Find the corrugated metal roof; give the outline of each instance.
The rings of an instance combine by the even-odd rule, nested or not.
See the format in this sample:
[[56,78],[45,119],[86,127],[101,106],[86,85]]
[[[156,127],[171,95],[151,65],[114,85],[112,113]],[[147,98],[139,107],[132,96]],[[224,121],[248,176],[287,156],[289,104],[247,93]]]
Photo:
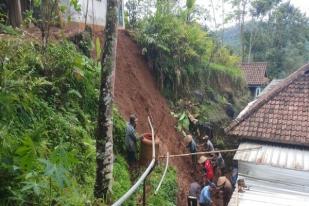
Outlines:
[[239,193],[236,188],[228,205],[229,206],[271,206],[275,205],[286,206],[309,206],[309,193],[292,190],[288,186],[284,184],[265,181],[247,177],[240,176],[239,178],[245,179],[245,184],[249,187],[243,193]]
[[309,171],[309,150],[300,149],[296,148],[292,148],[277,146],[247,142],[244,142],[239,145],[239,149],[251,148],[261,146],[261,148],[253,150],[237,151],[234,157],[235,160],[239,160],[247,162],[254,162],[255,164],[270,165],[276,167],[284,168],[303,171]]

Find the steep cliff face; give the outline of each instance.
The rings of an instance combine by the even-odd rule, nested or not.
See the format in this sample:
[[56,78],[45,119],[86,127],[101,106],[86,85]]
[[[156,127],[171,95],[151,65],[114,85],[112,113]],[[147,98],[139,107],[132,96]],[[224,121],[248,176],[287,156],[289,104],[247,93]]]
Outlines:
[[[155,81],[148,67],[147,63],[142,55],[141,50],[131,38],[123,31],[119,31],[117,53],[117,65],[115,78],[115,102],[122,115],[127,118],[132,113],[136,113],[138,118],[137,130],[139,134],[151,131],[150,130],[148,124],[147,117],[152,116],[154,126],[157,131],[157,135],[160,140],[160,155],[164,155],[167,151],[171,154],[184,153],[186,149],[182,142],[182,136],[175,131],[176,120],[171,114],[171,112],[165,99],[156,86]],[[189,184],[193,179],[190,173],[191,169],[191,160],[189,156],[185,158],[174,159],[170,160],[177,170],[177,176],[179,188],[177,205],[186,205],[185,199]]]

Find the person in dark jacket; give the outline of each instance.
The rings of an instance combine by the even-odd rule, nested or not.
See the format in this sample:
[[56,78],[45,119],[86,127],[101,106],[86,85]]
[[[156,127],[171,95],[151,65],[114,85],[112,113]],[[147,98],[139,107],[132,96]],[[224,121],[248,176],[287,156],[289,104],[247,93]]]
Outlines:
[[[213,163],[215,170],[216,176],[218,177],[222,176],[223,173],[224,175],[225,163],[225,162],[220,152],[218,152],[213,154]],[[217,150],[219,149],[214,149]]]
[[131,116],[130,114],[129,122],[127,123],[125,139],[125,144],[127,152],[128,163],[132,166],[136,161],[136,152],[137,142],[138,140],[144,138],[142,137],[137,137],[136,134],[136,126],[137,120],[136,115],[132,114]]
[[[193,135],[188,134],[190,135],[187,135],[184,139],[185,144],[186,142],[186,147],[187,147],[190,153],[196,153],[197,151],[197,145],[195,141],[192,136]],[[197,156],[198,155],[194,154],[190,156],[192,156],[192,162],[194,169],[194,171],[196,171],[197,163]]]
[[187,198],[188,204],[188,206],[197,206],[198,204],[200,194],[201,190],[201,185],[199,183],[195,182],[194,182],[190,184],[189,193]]

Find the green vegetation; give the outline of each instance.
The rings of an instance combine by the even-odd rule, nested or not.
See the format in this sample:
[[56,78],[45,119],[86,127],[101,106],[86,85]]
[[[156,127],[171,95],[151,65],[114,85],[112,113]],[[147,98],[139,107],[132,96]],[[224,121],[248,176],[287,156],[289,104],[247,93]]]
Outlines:
[[21,33],[15,29],[11,26],[10,26],[0,23],[0,33],[8,34],[13,35],[17,35]]
[[[240,58],[232,53],[228,48],[222,46],[218,40],[209,32],[204,29],[200,24],[196,22],[194,16],[198,15],[193,1],[187,1],[187,8],[180,8],[175,4],[161,1],[156,4],[156,11],[151,13],[144,14],[143,10],[146,6],[134,0],[130,0],[127,5],[129,16],[128,26],[132,31],[131,33],[142,48],[143,53],[151,63],[153,73],[162,92],[172,102],[180,120],[178,128],[182,127],[187,128],[187,118],[181,117],[185,110],[195,110],[194,113],[202,117],[203,121],[210,121],[221,124],[229,119],[225,111],[227,103],[231,103],[236,109],[241,108],[243,104],[247,102],[246,84],[242,74],[238,66]],[[189,105],[198,105],[189,108],[186,106],[182,107],[181,102],[190,102]]]
[[[96,63],[77,52],[74,45],[66,41],[50,44],[44,52],[37,43],[23,41],[18,38],[13,39],[0,41],[0,112],[0,175],[1,191],[0,205],[48,205],[52,204],[63,205],[91,205],[93,201],[93,190],[95,170],[95,151],[94,132],[96,121],[99,69]],[[124,142],[125,122],[115,107],[113,117],[114,127],[113,131],[116,157],[113,173],[114,179],[110,201],[115,201],[125,193],[132,185],[129,169],[124,157],[125,153]],[[156,169],[150,177],[150,182],[155,185],[159,181],[161,169]],[[162,189],[176,183],[175,172],[169,172],[166,187],[163,183]],[[136,205],[138,194],[127,201],[124,205]],[[167,197],[159,195],[159,200],[154,196],[148,201],[164,201]],[[175,199],[177,194],[173,194]]]
[[[250,21],[244,23],[243,36],[243,42],[241,42],[240,38],[242,34],[239,30],[239,26],[235,26],[228,28],[224,31],[224,43],[232,47],[235,52],[241,55],[241,48],[243,43],[244,51],[244,62],[257,61],[268,62],[268,72],[271,78],[282,78],[287,76],[304,64],[308,62],[309,58],[308,54],[309,30],[309,18],[291,3],[289,2],[278,0],[249,0],[245,8],[246,18],[251,19]],[[239,2],[244,0],[236,0]]]
[[[143,48],[144,53],[153,64],[153,69],[159,84],[167,96],[174,99],[190,94],[193,89],[200,89],[204,90],[207,86],[216,86],[209,83],[210,76],[220,78],[224,76],[240,84],[243,82],[242,76],[237,66],[239,59],[237,56],[233,56],[230,51],[225,48],[220,48],[215,40],[196,23],[188,23],[174,13],[156,12],[154,15],[140,22],[139,26],[136,30],[135,36],[138,42]],[[222,86],[226,82],[217,82],[218,88]],[[232,88],[235,84],[231,84]]]
[[159,165],[155,169],[151,174],[149,179],[148,182],[149,182],[152,189],[152,192],[147,201],[148,205],[153,206],[162,205],[171,206],[175,206],[176,204],[177,191],[176,172],[172,167],[169,167],[166,174],[165,178],[157,195],[154,195],[154,191],[158,185],[163,173],[164,169],[164,167]]
[[0,47],[0,108],[1,112],[0,119],[0,134],[1,138],[0,147],[1,205],[15,205],[34,204],[45,205],[55,204],[64,205],[84,205],[92,200],[93,179],[95,170],[95,151],[93,137],[97,101],[98,75],[98,68],[92,61],[78,53],[73,45],[65,41],[57,43],[50,44],[46,50],[42,53],[40,46],[32,42],[26,42],[17,38],[13,40],[0,40]]
[[[112,188],[112,202],[116,201],[117,200],[131,188],[132,184],[130,178],[130,174],[128,166],[125,160],[122,156],[118,155],[115,162],[114,161],[113,170],[113,174],[114,180]],[[126,201],[124,205],[131,206],[132,206],[136,205],[136,201],[134,195],[133,197]]]
[[[112,201],[114,201],[121,197],[132,185],[131,179],[135,179],[139,177],[145,168],[139,168],[139,170],[133,172],[129,170],[127,163],[124,157],[125,155],[124,140],[126,123],[125,122],[115,107],[113,113],[114,132],[113,130],[115,149],[118,154],[115,161],[114,166],[113,173],[114,179],[112,191]],[[164,167],[158,164],[156,167],[148,177],[147,180],[147,204],[155,206],[156,205],[176,205],[177,189],[176,172],[174,168],[170,167],[167,172],[166,176],[157,195],[154,195],[154,191],[158,185],[164,171]],[[134,205],[142,199],[142,187],[140,187],[136,194],[128,200],[126,201],[124,205]]]

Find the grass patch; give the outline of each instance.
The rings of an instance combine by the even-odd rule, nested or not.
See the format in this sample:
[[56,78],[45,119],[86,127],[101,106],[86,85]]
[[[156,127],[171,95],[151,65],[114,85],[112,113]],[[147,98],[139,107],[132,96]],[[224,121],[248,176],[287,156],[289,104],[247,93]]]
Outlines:
[[[112,199],[114,203],[117,200],[123,195],[131,188],[132,184],[130,179],[130,175],[128,165],[126,161],[122,156],[118,155],[115,162],[114,163],[113,174],[114,180],[112,188]],[[131,198],[126,201],[123,205],[128,206],[132,206],[136,205],[136,200],[134,194]]]
[[147,202],[149,206],[156,206],[160,205],[169,206],[174,206],[176,205],[177,197],[177,186],[176,175],[176,171],[173,167],[169,167],[167,173],[159,191],[157,195],[154,195],[154,191],[158,185],[161,178],[163,174],[164,168],[163,166],[157,166],[153,172],[152,172],[150,177],[148,180],[151,186],[152,190],[148,198]]

